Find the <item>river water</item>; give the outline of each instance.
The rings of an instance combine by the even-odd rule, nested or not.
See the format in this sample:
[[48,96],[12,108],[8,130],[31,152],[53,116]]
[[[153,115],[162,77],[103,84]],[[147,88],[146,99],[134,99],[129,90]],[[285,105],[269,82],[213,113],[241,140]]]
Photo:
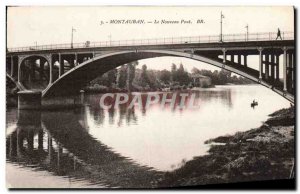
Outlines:
[[[239,131],[246,131],[259,126],[267,119],[269,114],[279,109],[289,107],[290,103],[270,90],[259,85],[249,85],[245,86],[218,86],[208,89],[201,89],[194,92],[198,108],[173,108],[169,106],[162,107],[159,103],[147,107],[143,106],[136,106],[130,108],[125,104],[114,109],[102,109],[99,104],[101,94],[85,96],[85,106],[81,108],[64,110],[46,111],[19,111],[14,108],[7,109],[7,127],[6,131],[7,159],[7,165],[6,170],[8,187],[51,188],[99,188],[108,187],[113,188],[117,187],[128,188],[146,188],[155,186],[156,182],[162,179],[164,172],[177,169],[193,158],[207,153],[209,146],[203,142],[209,139],[224,135],[231,135]],[[253,108],[249,105],[255,99],[259,105]],[[144,96],[148,93],[132,93],[133,96],[139,95]]]

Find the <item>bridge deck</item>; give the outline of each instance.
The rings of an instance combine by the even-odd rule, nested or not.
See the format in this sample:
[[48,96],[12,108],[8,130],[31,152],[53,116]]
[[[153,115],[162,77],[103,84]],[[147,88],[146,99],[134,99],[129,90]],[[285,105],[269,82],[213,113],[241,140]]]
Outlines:
[[171,38],[150,39],[132,40],[107,41],[99,42],[95,42],[75,43],[72,45],[69,43],[65,44],[61,44],[45,45],[24,47],[12,48],[8,48],[7,51],[8,54],[21,53],[39,53],[43,52],[47,53],[64,52],[86,52],[98,50],[121,50],[144,49],[159,49],[202,48],[208,48],[237,47],[255,47],[260,46],[277,47],[288,44],[288,45],[293,46],[294,44],[294,32],[282,32],[283,40],[276,40],[276,33],[266,32],[268,33],[260,33],[244,34],[227,34],[223,35],[222,42],[220,42],[220,35],[206,36],[181,37]]

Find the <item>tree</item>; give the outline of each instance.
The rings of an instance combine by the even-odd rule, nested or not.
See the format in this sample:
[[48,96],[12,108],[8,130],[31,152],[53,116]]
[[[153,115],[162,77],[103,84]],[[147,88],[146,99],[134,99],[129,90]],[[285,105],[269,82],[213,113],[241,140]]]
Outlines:
[[176,76],[177,69],[176,64],[172,63],[171,70],[171,82],[172,82],[176,81],[177,77]]
[[106,86],[111,87],[112,87],[113,83],[114,85],[116,81],[117,70],[115,69],[108,71],[107,73],[108,85]]
[[133,61],[135,62],[129,63],[127,65],[127,77],[126,86],[127,84],[128,91],[130,91],[132,87],[132,83],[135,77],[136,66],[138,65],[138,61]]
[[171,80],[171,72],[167,70],[163,70],[160,72],[159,79],[160,81],[161,79],[161,82],[165,84],[169,84]]
[[145,64],[142,66],[142,70],[140,79],[140,83],[142,87],[147,87],[145,86],[149,85],[149,79],[147,73],[147,66]]
[[117,79],[116,77],[117,87],[120,88],[124,88],[126,85],[127,73],[127,69],[125,65],[122,65],[117,71]]
[[176,73],[176,78],[180,85],[188,85],[190,81],[191,81],[189,75],[188,76],[188,72],[185,71],[182,63],[181,63],[179,68]]

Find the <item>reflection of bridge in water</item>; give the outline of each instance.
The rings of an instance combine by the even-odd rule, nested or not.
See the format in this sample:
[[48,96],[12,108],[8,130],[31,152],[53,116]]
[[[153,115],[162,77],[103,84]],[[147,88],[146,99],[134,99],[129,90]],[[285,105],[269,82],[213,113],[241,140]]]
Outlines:
[[[284,35],[283,40],[276,40],[276,33],[267,33],[258,33],[248,34],[247,39],[245,34],[229,34],[223,35],[223,42],[219,42],[220,35],[212,36],[186,37],[157,39],[151,40],[119,41],[99,43],[91,43],[88,47],[84,44],[74,44],[72,48],[67,44],[48,45],[31,47],[13,48],[9,48],[7,54],[6,59],[7,75],[11,76],[18,85],[23,87],[27,90],[37,90],[42,91],[42,97],[44,98],[62,95],[78,94],[79,90],[87,83],[102,74],[121,65],[134,61],[150,58],[167,56],[172,57],[181,57],[188,58],[203,62],[229,71],[240,75],[269,88],[294,103],[295,81],[295,44],[293,32],[283,32]],[[249,56],[253,57],[257,57],[257,64],[249,64]],[[279,73],[283,68],[283,77],[281,78]]]
[[139,165],[131,160],[111,151],[107,146],[97,141],[89,135],[84,126],[84,119],[74,118],[75,114],[64,112],[47,112],[44,114],[38,111],[19,111],[18,116],[17,129],[7,136],[7,159],[8,161],[39,170],[45,170],[60,176],[67,176],[71,178],[75,181],[81,179],[89,181],[92,184],[111,187],[134,188],[148,188],[155,187],[158,180],[162,177],[162,173],[149,167]]

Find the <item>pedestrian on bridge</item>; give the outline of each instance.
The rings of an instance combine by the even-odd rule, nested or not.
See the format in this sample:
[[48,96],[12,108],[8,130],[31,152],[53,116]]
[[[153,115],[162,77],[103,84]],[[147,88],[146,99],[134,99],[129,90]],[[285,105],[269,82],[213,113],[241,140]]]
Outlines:
[[279,38],[282,40],[281,33],[280,29],[278,27],[278,30],[276,40]]

